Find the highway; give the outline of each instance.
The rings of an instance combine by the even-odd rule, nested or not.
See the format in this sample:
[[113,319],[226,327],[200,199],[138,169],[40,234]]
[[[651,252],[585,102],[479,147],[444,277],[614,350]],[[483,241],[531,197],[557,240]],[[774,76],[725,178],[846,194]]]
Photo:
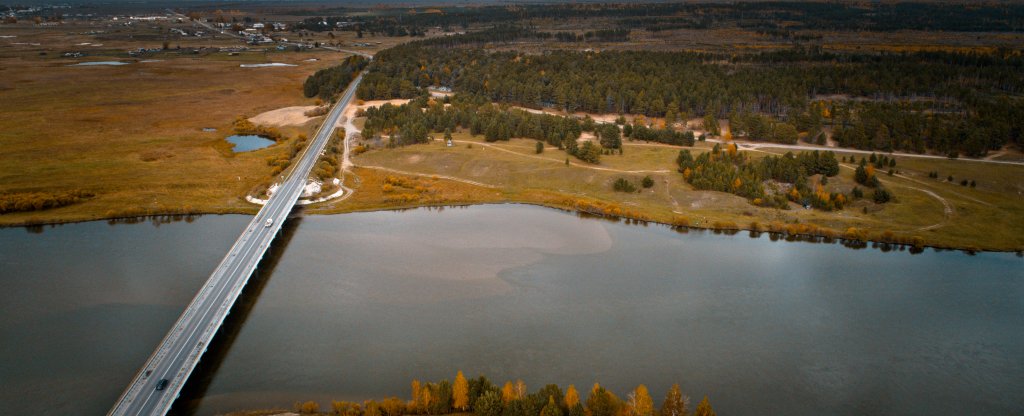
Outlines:
[[361,73],[350,85],[328,115],[314,138],[293,164],[290,173],[264,206],[248,225],[203,286],[109,412],[110,416],[135,415],[165,415],[168,411],[226,317],[301,194],[311,170],[315,165],[334,131],[338,121],[362,79]]

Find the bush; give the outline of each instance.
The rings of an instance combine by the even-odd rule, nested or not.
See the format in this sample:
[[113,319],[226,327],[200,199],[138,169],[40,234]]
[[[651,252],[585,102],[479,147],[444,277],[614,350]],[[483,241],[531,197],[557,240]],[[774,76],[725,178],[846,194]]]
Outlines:
[[650,188],[654,186],[654,180],[648,175],[643,178],[641,183],[644,189],[645,188]]
[[65,192],[53,193],[34,192],[20,193],[0,194],[0,214],[13,212],[38,211],[70,205],[92,197],[94,193],[78,190]]
[[300,413],[310,414],[311,413],[319,413],[319,403],[312,401],[308,401],[303,403],[296,403],[295,409]]
[[637,187],[628,180],[624,178],[618,178],[613,184],[613,189],[618,192],[628,192],[626,193],[636,192]]
[[873,198],[875,202],[880,204],[889,202],[892,198],[890,192],[883,188],[877,188],[874,192]]

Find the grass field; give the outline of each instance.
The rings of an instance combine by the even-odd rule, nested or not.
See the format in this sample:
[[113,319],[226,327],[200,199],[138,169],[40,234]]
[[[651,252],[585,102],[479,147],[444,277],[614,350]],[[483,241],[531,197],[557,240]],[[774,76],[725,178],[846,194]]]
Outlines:
[[[127,58],[126,49],[160,46],[159,27],[139,27],[86,36],[96,23],[45,28],[19,24],[3,26],[4,34],[16,37],[0,40],[0,194],[86,191],[96,196],[62,208],[0,215],[0,225],[59,222],[156,214],[254,212],[259,208],[244,201],[244,195],[272,181],[267,159],[287,152],[288,142],[253,152],[234,155],[224,140],[237,116],[249,116],[281,107],[314,104],[300,93],[305,76],[346,56],[333,51],[279,52],[269,48],[231,54],[215,51],[218,46],[239,46],[237,39],[181,39],[183,49],[155,52],[143,58]],[[354,159],[358,167],[345,180],[356,193],[342,201],[310,206],[308,212],[329,213],[435,205],[516,202],[595,212],[624,213],[635,218],[700,227],[814,230],[841,236],[853,227],[876,240],[923,241],[934,246],[997,250],[1024,250],[1024,167],[952,160],[898,157],[898,175],[881,177],[898,201],[881,206],[858,200],[839,212],[763,209],[730,194],[692,190],[675,170],[674,159],[680,149],[659,144],[626,142],[624,155],[605,155],[599,165],[585,164],[552,147],[537,155],[532,139],[491,144],[458,132],[454,148],[440,142],[365,153]],[[614,192],[610,184],[620,177],[637,183],[648,174],[655,180],[655,186],[637,193]],[[853,164],[848,163],[828,185],[831,190],[847,192],[853,187]],[[315,118],[304,125],[283,128],[288,137],[312,133],[320,120]],[[78,61],[118,60],[130,63],[122,66],[70,67]],[[239,68],[242,63],[282,62],[297,66],[270,68]],[[749,154],[753,157],[785,153],[783,149],[762,148]],[[61,51],[85,49],[89,57],[62,58]],[[370,49],[388,46],[401,39],[384,38]],[[353,42],[352,33],[339,33],[336,43]],[[919,44],[943,43],[943,39],[920,39]],[[976,181],[976,188],[960,186],[963,179]],[[709,146],[700,142],[694,151],[707,151]],[[928,178],[928,172],[938,172],[939,179]],[[197,54],[187,48],[206,47]]]
[[[1024,209],[1020,209],[1024,184],[1024,166],[986,164],[978,162],[898,158],[898,176],[881,175],[882,182],[895,193],[898,201],[882,205],[863,200],[852,202],[844,210],[832,212],[803,209],[795,205],[789,210],[759,208],[739,197],[725,193],[693,190],[675,170],[674,161],[680,148],[657,144],[625,142],[624,155],[603,155],[600,165],[589,165],[572,158],[567,167],[565,153],[549,146],[542,154],[534,154],[534,140],[516,139],[503,143],[486,143],[465,133],[455,133],[455,146],[448,148],[440,141],[394,149],[372,150],[355,158],[359,177],[372,179],[355,185],[356,193],[346,202],[318,207],[313,212],[342,212],[380,208],[491,202],[522,202],[576,210],[581,202],[600,204],[631,212],[638,218],[666,223],[683,223],[704,228],[779,229],[798,225],[824,229],[823,234],[844,235],[850,227],[864,231],[871,240],[910,241],[916,238],[931,246],[1014,251],[1024,249]],[[451,189],[451,192],[437,192],[422,200],[411,198],[397,203],[375,190],[383,174],[430,181],[432,189]],[[638,184],[646,174],[655,179],[655,185],[638,193],[613,192],[611,183],[622,176]],[[853,163],[844,163],[839,175],[829,180],[828,189],[847,193],[853,186]],[[977,180],[978,186],[973,189],[926,177],[933,170]],[[749,152],[754,159],[785,150],[765,149]],[[693,152],[707,151],[710,145],[699,142]]]
[[[0,193],[87,191],[97,196],[74,205],[37,212],[19,212],[0,215],[0,225],[71,221],[150,214],[232,212],[255,212],[257,207],[243,201],[247,191],[270,178],[267,158],[287,151],[287,142],[257,151],[234,155],[225,141],[237,116],[250,116],[279,107],[312,104],[301,92],[302,81],[311,73],[347,55],[330,51],[304,52],[251,51],[232,56],[217,51],[198,55],[170,50],[146,57],[155,63],[128,58],[125,44],[108,43],[84,59],[61,58],[57,52],[84,38],[62,35],[67,27],[58,32],[31,29],[4,31],[17,34],[15,40],[28,45],[10,45],[0,48]],[[110,60],[115,57],[129,65],[73,67],[68,65],[81,61]],[[301,126],[284,129],[290,138],[316,129],[318,119]],[[283,62],[296,67],[240,68],[241,63]]]

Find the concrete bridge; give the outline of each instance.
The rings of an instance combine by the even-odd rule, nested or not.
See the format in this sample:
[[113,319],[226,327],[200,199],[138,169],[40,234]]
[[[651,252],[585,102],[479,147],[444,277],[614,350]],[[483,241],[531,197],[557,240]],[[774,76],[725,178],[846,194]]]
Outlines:
[[329,140],[345,107],[349,104],[362,78],[361,74],[352,82],[326,118],[314,138],[299,156],[287,177],[243,232],[148,360],[109,412],[109,416],[138,415],[165,415],[169,410],[228,314],[300,196],[307,179]]

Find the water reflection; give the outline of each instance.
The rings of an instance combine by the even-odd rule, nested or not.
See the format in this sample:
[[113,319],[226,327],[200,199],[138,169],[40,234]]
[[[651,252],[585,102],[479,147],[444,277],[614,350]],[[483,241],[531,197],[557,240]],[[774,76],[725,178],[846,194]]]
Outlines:
[[282,226],[281,232],[272,244],[228,315],[197,366],[168,414],[173,415],[194,415],[200,407],[214,377],[234,343],[249,316],[287,249],[289,243],[295,235],[303,218],[299,215],[288,219]]
[[[285,407],[296,401],[363,400],[407,393],[409,380],[451,378],[457,369],[498,380],[523,378],[532,389],[547,383],[586,385],[599,381],[621,395],[641,382],[649,386],[656,402],[671,383],[680,382],[685,393],[699,397],[707,393],[722,414],[859,415],[881,409],[892,414],[968,413],[1021,414],[1024,366],[1023,268],[1019,257],[996,253],[964,254],[933,249],[917,256],[893,255],[905,247],[860,244],[859,250],[844,250],[837,240],[798,244],[770,243],[791,240],[784,234],[733,236],[675,227],[639,227],[536,207],[503,205],[308,217],[288,222],[175,406],[175,414],[207,415],[248,408]],[[250,216],[207,216],[192,219],[174,218],[111,227],[102,222],[67,225],[38,236],[0,228],[0,354],[9,364],[0,368],[0,413],[101,414],[106,411],[244,227]]]

